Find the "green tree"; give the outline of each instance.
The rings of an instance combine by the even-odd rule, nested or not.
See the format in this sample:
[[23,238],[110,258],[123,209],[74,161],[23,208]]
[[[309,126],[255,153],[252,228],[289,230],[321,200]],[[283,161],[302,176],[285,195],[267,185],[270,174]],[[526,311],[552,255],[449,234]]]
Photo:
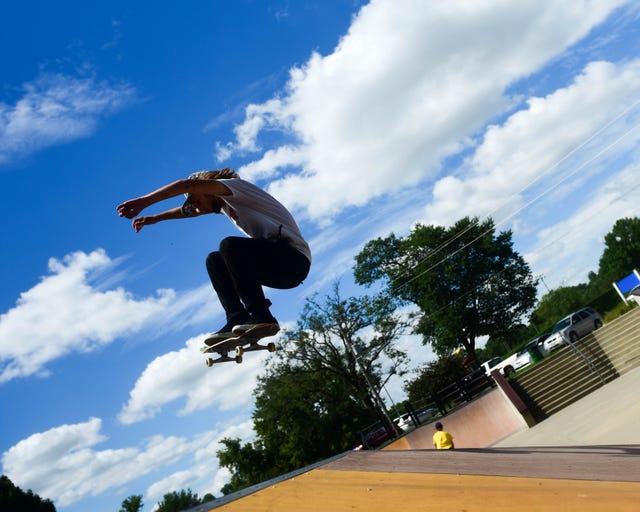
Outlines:
[[444,356],[430,362],[417,372],[417,376],[413,379],[405,382],[404,389],[408,396],[409,402],[417,402],[425,398],[430,399],[435,392],[460,379],[467,375],[468,371],[462,364],[460,357],[454,356]]
[[214,495],[210,493],[206,493],[202,498],[201,503],[207,503],[216,499]]
[[538,331],[531,325],[515,324],[507,331],[491,336],[483,349],[476,349],[479,363],[497,356],[504,357],[509,355],[522,347],[531,339],[542,333]]
[[624,218],[616,221],[612,229],[604,238],[605,248],[599,262],[598,274],[589,273],[589,299],[588,303],[601,312],[609,311],[620,304],[620,298],[611,285],[630,274],[634,269],[638,270],[640,266],[640,218]]
[[50,500],[42,498],[30,490],[25,492],[19,487],[14,485],[12,481],[7,476],[3,475],[0,478],[0,510],[8,512],[55,512],[55,506]]
[[600,258],[598,272],[590,272],[588,276],[588,283],[584,283],[574,286],[557,288],[544,295],[531,315],[531,324],[537,328],[540,332],[549,331],[558,320],[576,310],[586,306],[591,306],[603,314],[617,306],[621,303],[619,297],[612,287],[612,283],[625,277],[640,265],[640,218],[624,218],[616,221],[612,229],[604,238],[605,248]]
[[640,266],[640,218],[625,218],[617,220],[612,229],[604,238],[605,248],[599,262],[598,277],[610,287],[612,282],[618,281]]
[[254,423],[256,431],[273,456],[278,474],[293,470],[352,448],[360,442],[356,434],[367,425],[379,419],[380,411],[370,409],[350,384],[327,368],[306,369],[283,364],[260,380],[256,395],[256,411],[254,415]]
[[370,423],[379,419],[382,413],[367,382],[378,389],[394,374],[403,375],[407,356],[395,348],[394,342],[408,327],[408,321],[396,313],[396,303],[385,295],[344,299],[340,297],[339,286],[335,284],[332,293],[319,302],[316,297],[307,300],[296,328],[286,333],[280,349],[259,381],[255,394],[256,408],[253,417],[258,440],[244,445],[237,439],[224,441],[225,449],[218,452],[220,465],[229,468],[232,474],[231,483],[222,491],[228,493],[339,453],[359,443],[356,433]]
[[243,444],[239,438],[225,438],[220,442],[225,447],[217,452],[220,467],[225,467],[231,471],[231,481],[220,490],[225,495],[264,481],[279,474],[274,459],[259,440],[252,443]]
[[[409,331],[410,321],[396,312],[398,304],[392,297],[384,293],[372,296],[341,298],[339,284],[335,283],[331,294],[324,297],[324,302],[319,302],[316,297],[307,299],[296,329],[287,333],[287,341],[283,356],[289,366],[306,372],[327,371],[339,378],[345,385],[350,399],[362,404],[376,416],[380,411],[367,380],[378,390],[394,375],[404,375],[407,359],[407,355],[394,346],[399,336]],[[382,364],[383,359],[388,366],[383,371]]]
[[123,500],[119,512],[138,512],[143,509],[142,495],[132,495]]
[[162,501],[158,503],[157,512],[180,512],[200,504],[200,501],[197,495],[191,491],[191,488],[186,490],[182,490],[178,492],[175,491],[170,493],[165,494]]
[[422,313],[415,331],[423,335],[423,341],[432,345],[437,355],[449,354],[458,347],[463,347],[470,356],[475,357],[476,338],[483,335],[498,335],[506,333],[534,306],[536,298],[536,283],[526,262],[513,248],[511,231],[496,233],[493,221],[489,219],[481,223],[476,219],[463,218],[449,229],[436,226],[417,225],[405,239],[398,238],[393,234],[386,238],[370,241],[356,258],[354,272],[356,283],[368,285],[382,279],[386,284],[389,293],[403,301],[417,305]]
[[589,287],[585,284],[568,287],[562,287],[552,290],[541,298],[537,306],[531,315],[530,320],[541,332],[549,332],[558,320],[567,315],[589,304],[588,298],[590,294]]

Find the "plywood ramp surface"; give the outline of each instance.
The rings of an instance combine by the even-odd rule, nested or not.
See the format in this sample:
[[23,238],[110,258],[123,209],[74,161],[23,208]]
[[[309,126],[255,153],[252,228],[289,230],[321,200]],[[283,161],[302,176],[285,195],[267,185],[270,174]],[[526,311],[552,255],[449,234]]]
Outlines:
[[541,512],[571,511],[590,512],[614,511],[619,512],[638,512],[640,484],[627,482],[592,482],[576,480],[545,479],[414,473],[407,474],[382,472],[315,470],[223,506],[218,509],[239,512],[273,511],[282,512],[318,511],[329,512],[384,512],[396,510],[490,512],[536,511]]
[[601,512],[605,511],[640,512],[640,446],[609,446],[604,447],[518,448],[441,451],[430,450],[353,452],[290,479],[279,481],[238,499],[217,506],[216,510],[263,512],[313,512],[318,511],[339,512],[411,510],[442,512],[559,511]]

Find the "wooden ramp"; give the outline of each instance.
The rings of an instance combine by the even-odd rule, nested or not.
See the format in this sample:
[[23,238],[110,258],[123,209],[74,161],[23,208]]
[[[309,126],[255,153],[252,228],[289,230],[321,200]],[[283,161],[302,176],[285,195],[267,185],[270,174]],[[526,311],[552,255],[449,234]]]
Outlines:
[[351,512],[356,511],[369,512],[402,510],[474,512],[519,511],[629,511],[638,512],[640,508],[640,445],[616,446],[465,449],[450,451],[419,450],[351,452],[324,464],[241,495],[229,496],[202,506],[196,510],[304,512],[309,511]]

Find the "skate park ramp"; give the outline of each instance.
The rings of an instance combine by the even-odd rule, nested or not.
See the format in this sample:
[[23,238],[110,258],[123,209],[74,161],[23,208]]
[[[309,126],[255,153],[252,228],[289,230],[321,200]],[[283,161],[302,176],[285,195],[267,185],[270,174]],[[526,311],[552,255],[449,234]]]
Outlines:
[[634,511],[640,511],[640,404],[637,398],[640,387],[640,368],[637,368],[530,429],[513,434],[491,447],[458,449],[450,451],[427,449],[360,451],[349,452],[299,471],[194,508],[189,512],[203,512],[211,510],[266,512],[271,511],[345,511],[381,512],[398,510],[487,512],[504,511]]

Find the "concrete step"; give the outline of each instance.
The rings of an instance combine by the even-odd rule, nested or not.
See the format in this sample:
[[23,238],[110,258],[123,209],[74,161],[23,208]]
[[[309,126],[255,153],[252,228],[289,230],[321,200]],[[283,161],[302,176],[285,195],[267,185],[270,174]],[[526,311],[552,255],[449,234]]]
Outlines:
[[512,379],[515,386],[524,393],[523,397],[533,410],[542,412],[543,416],[548,416],[558,411],[614,379],[624,372],[640,366],[640,307],[611,322],[575,343],[574,347],[579,353],[570,347],[564,347],[556,351],[526,371],[517,375]]
[[595,379],[589,382],[585,380],[582,385],[578,387],[569,389],[570,393],[566,393],[559,396],[554,401],[541,405],[541,407],[545,413],[549,416],[559,411],[591,393],[604,385],[599,379]]
[[539,369],[536,367],[536,373],[529,376],[525,374],[520,378],[517,379],[520,384],[528,389],[532,393],[548,388],[557,386],[556,382],[567,375],[576,374],[581,374],[587,366],[583,359],[567,348],[568,349],[560,349],[565,351],[555,357],[553,363]]
[[542,406],[543,403],[553,402],[567,393],[571,390],[580,388],[586,382],[596,381],[601,382],[600,378],[595,374],[590,371],[585,371],[581,369],[575,368],[560,376],[547,386],[533,391],[527,390],[530,395],[534,397],[537,403]]

